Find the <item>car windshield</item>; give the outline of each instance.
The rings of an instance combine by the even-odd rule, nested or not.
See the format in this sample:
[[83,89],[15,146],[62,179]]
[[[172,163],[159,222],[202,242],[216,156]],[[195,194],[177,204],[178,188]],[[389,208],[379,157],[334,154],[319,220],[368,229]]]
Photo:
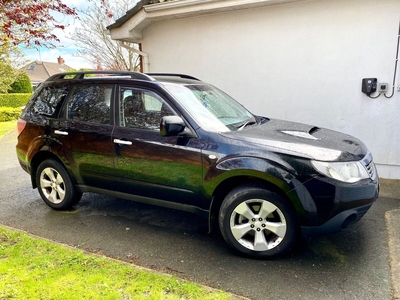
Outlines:
[[189,85],[165,84],[165,87],[175,98],[191,115],[204,130],[220,132],[242,130],[246,125],[256,124],[256,119],[250,112],[228,95],[216,88],[207,84]]

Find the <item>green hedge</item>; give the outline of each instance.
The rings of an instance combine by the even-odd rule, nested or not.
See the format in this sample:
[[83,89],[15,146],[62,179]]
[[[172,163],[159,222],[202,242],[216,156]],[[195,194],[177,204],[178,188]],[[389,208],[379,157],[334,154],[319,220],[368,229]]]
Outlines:
[[17,120],[21,114],[21,112],[22,112],[20,108],[2,107],[0,107],[0,122],[3,122]]
[[0,94],[0,107],[7,107],[18,108],[27,104],[32,94],[28,93],[21,94],[16,93],[18,94]]

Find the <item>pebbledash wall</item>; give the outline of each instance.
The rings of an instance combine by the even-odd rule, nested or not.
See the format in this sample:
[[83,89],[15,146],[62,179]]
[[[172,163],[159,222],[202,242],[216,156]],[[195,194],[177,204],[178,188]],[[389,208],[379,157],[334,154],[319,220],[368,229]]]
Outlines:
[[388,83],[390,88],[386,94],[391,97],[399,32],[400,10],[400,0],[321,0],[277,5],[155,22],[143,30],[142,49],[149,54],[150,72],[174,72],[190,74],[221,88],[256,114],[306,123],[341,131],[355,136],[362,140],[372,152],[381,178],[400,179],[400,84],[400,65],[397,71],[393,98],[387,98],[383,95],[373,100],[361,92],[362,78],[377,77],[379,83]]

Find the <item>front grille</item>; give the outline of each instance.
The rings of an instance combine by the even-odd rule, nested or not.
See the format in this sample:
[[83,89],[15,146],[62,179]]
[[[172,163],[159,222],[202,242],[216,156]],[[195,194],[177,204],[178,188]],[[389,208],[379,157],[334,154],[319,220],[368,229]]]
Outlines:
[[370,162],[370,163],[366,165],[366,168],[371,179],[373,179],[375,176],[375,167],[373,161]]
[[368,153],[364,158],[362,161],[367,171],[369,176],[372,180],[376,179],[377,175],[377,173],[375,165],[373,161],[373,159],[371,153]]

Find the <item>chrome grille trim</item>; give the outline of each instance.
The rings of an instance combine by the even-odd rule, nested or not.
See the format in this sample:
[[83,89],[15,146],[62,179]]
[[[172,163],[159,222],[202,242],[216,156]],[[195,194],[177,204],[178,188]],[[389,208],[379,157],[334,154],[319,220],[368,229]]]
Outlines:
[[371,161],[370,163],[366,165],[366,168],[371,179],[374,178],[375,173],[374,166],[373,162]]
[[369,176],[372,180],[376,179],[377,175],[376,169],[375,165],[373,161],[372,154],[369,152],[364,158],[361,162],[363,163],[367,171]]

